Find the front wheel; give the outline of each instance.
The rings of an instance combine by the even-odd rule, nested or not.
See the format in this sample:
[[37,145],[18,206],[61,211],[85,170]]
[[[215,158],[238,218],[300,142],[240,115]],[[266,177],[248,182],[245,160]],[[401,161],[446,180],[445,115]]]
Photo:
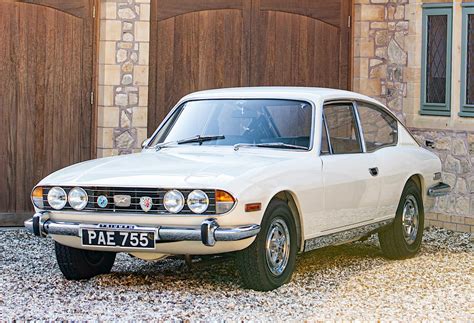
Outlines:
[[79,280],[92,278],[97,275],[110,273],[112,267],[115,261],[116,256],[116,252],[93,251],[74,248],[63,245],[55,241],[55,250],[57,262],[61,271],[67,280]]
[[237,262],[240,274],[245,287],[260,291],[266,291],[275,289],[290,281],[295,266],[297,247],[296,227],[294,219],[286,203],[282,201],[276,200],[271,202],[266,211],[262,221],[261,230],[252,244],[247,248],[237,253]]
[[424,209],[420,191],[418,187],[411,179],[405,186],[398,206],[396,216],[392,224],[378,233],[380,244],[383,252],[386,257],[390,259],[402,259],[412,257],[420,250],[424,226]]

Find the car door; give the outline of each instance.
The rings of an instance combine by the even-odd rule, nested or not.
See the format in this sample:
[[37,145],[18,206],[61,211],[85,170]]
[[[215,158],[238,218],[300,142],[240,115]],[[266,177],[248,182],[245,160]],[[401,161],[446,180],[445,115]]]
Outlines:
[[[355,107],[351,102],[325,104],[323,111],[323,123],[326,133],[322,138],[328,142],[322,144],[322,151],[321,156],[323,171],[324,197],[324,208],[326,221],[321,228],[322,231],[337,231],[371,222],[378,217],[377,211],[381,185],[378,175],[378,161],[375,155],[364,153],[364,144],[360,134],[360,126]],[[326,145],[327,151],[323,151]]]
[[381,185],[378,210],[378,216],[381,220],[390,217],[394,217],[401,193],[400,189],[404,184],[406,178],[404,174],[406,170],[396,162],[399,157],[399,152],[397,148],[398,138],[398,120],[384,108],[367,102],[357,102],[357,109],[365,145],[366,154],[371,155],[377,160],[377,166],[379,170],[378,175]]

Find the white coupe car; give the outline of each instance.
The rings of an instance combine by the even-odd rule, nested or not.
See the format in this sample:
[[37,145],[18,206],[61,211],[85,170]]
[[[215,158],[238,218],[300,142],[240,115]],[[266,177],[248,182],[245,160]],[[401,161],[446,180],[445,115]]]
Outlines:
[[377,232],[382,250],[388,258],[405,258],[415,255],[420,248],[424,224],[424,201],[430,197],[446,194],[451,187],[441,182],[441,164],[438,157],[418,144],[399,120],[385,107],[371,98],[352,92],[319,88],[264,87],[210,90],[190,94],[180,100],[151,137],[144,142],[142,153],[91,160],[62,169],[43,179],[31,192],[36,214],[24,224],[34,235],[54,238],[57,261],[66,279],[83,279],[110,272],[117,252],[125,252],[142,259],[154,260],[171,255],[204,255],[234,252],[244,286],[257,290],[272,290],[289,281],[295,268],[296,255],[300,252],[356,240]]

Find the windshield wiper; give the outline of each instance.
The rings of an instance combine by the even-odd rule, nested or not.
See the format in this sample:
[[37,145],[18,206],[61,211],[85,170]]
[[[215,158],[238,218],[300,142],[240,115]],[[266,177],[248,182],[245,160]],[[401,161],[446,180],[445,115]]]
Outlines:
[[177,144],[197,143],[201,144],[206,141],[211,141],[216,140],[225,139],[225,136],[223,135],[208,135],[200,136],[202,135],[197,135],[195,136],[190,138],[177,141]]
[[154,146],[155,149],[158,150],[165,148],[171,145],[191,143],[196,143],[202,144],[202,142],[215,140],[224,139],[225,139],[225,135],[206,135],[204,136],[198,135],[192,137],[184,139],[179,140],[160,143]]
[[273,142],[269,143],[260,143],[256,144],[244,143],[239,143],[234,145],[234,149],[235,151],[239,150],[240,147],[254,147],[275,148],[293,149],[304,150],[308,150],[308,148],[303,146],[295,145],[288,144],[280,142]]

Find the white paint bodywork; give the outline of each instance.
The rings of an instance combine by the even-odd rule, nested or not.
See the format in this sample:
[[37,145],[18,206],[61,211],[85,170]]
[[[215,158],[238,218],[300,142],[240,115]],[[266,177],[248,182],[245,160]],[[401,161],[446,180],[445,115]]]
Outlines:
[[[215,216],[220,226],[232,226],[261,223],[265,208],[273,197],[284,190],[293,196],[297,209],[301,228],[301,241],[388,219],[393,218],[405,183],[413,175],[420,175],[424,200],[428,186],[434,185],[433,174],[441,171],[441,163],[437,156],[419,146],[399,122],[399,140],[397,146],[383,148],[371,153],[320,156],[322,109],[324,103],[333,100],[362,100],[381,106],[377,101],[356,93],[338,90],[315,88],[264,88],[241,88],[204,91],[188,95],[178,102],[177,106],[185,101],[203,99],[224,99],[253,98],[306,100],[314,106],[314,114],[312,146],[309,151],[289,150],[266,148],[242,147],[236,151],[232,147],[184,145],[160,150],[144,149],[141,153],[93,160],[67,167],[48,176],[40,182],[38,186],[90,186],[153,187],[184,189],[222,189],[232,194],[238,200],[235,208],[227,214]],[[198,225],[210,216],[150,215],[67,212],[56,211],[51,213],[51,220],[81,223],[117,223],[141,225],[162,225],[183,226]],[[197,241],[176,242],[156,245],[155,254],[209,254],[233,251],[245,248],[253,242],[254,237],[243,240],[234,242],[217,242],[214,247],[207,247]],[[52,236],[58,242],[75,247],[82,248],[78,237]],[[246,213],[244,209],[246,203],[262,202],[262,211]],[[367,170],[371,167],[378,167],[379,175],[373,178]]]

